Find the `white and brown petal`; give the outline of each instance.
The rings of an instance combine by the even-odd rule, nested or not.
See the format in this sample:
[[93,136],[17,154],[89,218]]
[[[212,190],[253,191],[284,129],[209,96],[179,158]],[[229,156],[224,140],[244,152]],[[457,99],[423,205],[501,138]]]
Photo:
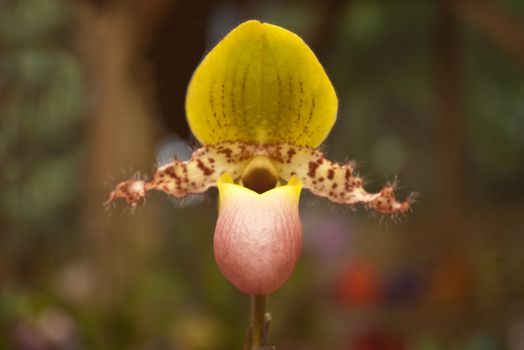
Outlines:
[[299,146],[283,143],[270,145],[252,144],[237,142],[225,142],[214,145],[208,145],[196,150],[189,161],[175,160],[157,169],[150,183],[139,179],[131,179],[118,184],[110,194],[109,201],[119,198],[125,199],[133,207],[145,196],[146,190],[159,190],[176,197],[183,197],[190,193],[203,193],[210,187],[216,186],[219,177],[227,172],[236,184],[246,180],[246,169],[262,166],[275,173],[276,179],[285,182],[296,176],[302,184],[303,188],[310,190],[313,194],[326,198],[335,203],[352,205],[359,204],[383,214],[391,214],[404,213],[410,210],[411,195],[407,200],[400,202],[395,197],[393,185],[387,185],[377,193],[370,193],[365,190],[363,179],[355,174],[353,162],[342,164],[327,159],[319,149],[303,146]]

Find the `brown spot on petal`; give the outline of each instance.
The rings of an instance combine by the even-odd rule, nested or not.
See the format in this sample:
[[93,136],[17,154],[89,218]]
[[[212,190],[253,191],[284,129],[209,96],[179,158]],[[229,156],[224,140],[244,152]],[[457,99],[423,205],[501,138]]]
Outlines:
[[345,176],[346,181],[348,181],[350,178],[352,174],[351,175],[351,171],[349,167],[347,169],[346,167]]
[[287,161],[288,165],[291,161],[293,157],[296,153],[296,151],[292,146],[287,152],[288,157]]
[[230,161],[232,157],[232,150],[228,148],[222,148],[218,150],[219,152],[224,154],[225,155],[227,160]]
[[202,171],[204,175],[208,176],[212,174],[213,174],[214,171],[205,165],[202,161],[203,160],[197,159],[197,164],[198,168]]
[[308,164],[309,167],[308,176],[313,177],[315,177],[316,171],[320,164],[319,163],[310,161]]

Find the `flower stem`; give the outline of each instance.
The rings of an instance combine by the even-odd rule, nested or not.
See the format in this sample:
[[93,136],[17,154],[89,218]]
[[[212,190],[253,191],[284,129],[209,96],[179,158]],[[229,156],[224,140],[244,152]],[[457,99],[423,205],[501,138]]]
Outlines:
[[250,315],[251,321],[250,328],[248,332],[247,349],[251,350],[260,349],[264,346],[265,337],[266,321],[266,305],[267,297],[264,295],[252,295],[251,298]]

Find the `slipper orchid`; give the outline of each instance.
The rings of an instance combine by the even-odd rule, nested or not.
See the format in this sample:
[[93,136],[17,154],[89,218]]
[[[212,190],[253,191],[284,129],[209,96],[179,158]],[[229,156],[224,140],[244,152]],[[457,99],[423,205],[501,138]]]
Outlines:
[[132,207],[136,206],[149,190],[159,190],[176,197],[183,197],[191,193],[201,193],[214,186],[219,186],[219,214],[214,237],[214,252],[217,263],[224,275],[240,290],[253,295],[266,295],[278,289],[289,277],[300,254],[302,243],[302,231],[298,209],[301,187],[339,204],[361,204],[383,214],[404,213],[410,209],[410,198],[401,203],[395,199],[393,186],[387,186],[377,193],[368,193],[363,187],[363,180],[355,174],[353,163],[340,164],[326,159],[318,147],[327,136],[336,119],[338,103],[334,88],[315,55],[298,36],[280,27],[252,20],[242,24],[229,33],[205,58],[194,73],[187,92],[186,107],[188,121],[193,133],[204,146],[196,150],[189,161],[175,160],[158,168],[150,182],[138,179],[121,182],[109,195],[109,202],[119,198],[126,200]]

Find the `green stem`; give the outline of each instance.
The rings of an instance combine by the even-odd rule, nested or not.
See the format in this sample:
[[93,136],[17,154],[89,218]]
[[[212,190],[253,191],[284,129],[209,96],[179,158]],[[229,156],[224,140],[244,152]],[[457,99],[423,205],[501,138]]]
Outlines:
[[251,297],[251,323],[250,327],[251,331],[251,339],[250,350],[257,349],[261,348],[264,344],[264,335],[266,316],[265,317],[266,311],[265,312],[267,297],[264,295],[255,295]]

